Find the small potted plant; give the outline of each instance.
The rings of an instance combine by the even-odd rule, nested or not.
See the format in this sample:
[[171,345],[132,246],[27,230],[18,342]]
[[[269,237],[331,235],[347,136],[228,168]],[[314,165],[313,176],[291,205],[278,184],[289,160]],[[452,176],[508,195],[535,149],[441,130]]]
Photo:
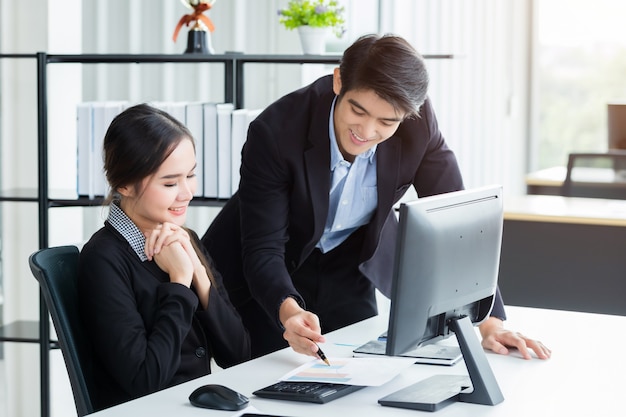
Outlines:
[[297,29],[299,33],[304,54],[319,54],[323,52],[325,37],[329,30],[332,30],[337,37],[341,37],[345,31],[343,25],[345,21],[343,17],[344,8],[338,4],[337,0],[290,0],[285,8],[279,9],[278,13],[280,22],[289,30]]

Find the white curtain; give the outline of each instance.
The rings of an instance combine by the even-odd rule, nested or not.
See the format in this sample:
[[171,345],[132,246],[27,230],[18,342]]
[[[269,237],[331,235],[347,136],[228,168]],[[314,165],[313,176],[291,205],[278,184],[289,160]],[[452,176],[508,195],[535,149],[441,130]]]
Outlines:
[[382,31],[395,33],[406,37],[423,54],[454,54],[453,60],[427,60],[431,78],[430,96],[436,111],[441,130],[458,157],[467,187],[479,186],[497,182],[504,186],[505,194],[524,193],[523,179],[527,163],[526,139],[528,135],[527,106],[529,91],[529,40],[531,0],[381,0]]

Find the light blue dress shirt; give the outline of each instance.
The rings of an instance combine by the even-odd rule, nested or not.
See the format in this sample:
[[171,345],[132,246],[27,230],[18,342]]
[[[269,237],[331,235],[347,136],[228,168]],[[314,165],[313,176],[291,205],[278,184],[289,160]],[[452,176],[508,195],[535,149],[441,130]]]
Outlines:
[[335,134],[333,118],[336,98],[331,107],[329,122],[329,127],[331,162],[330,167],[332,178],[332,182],[329,195],[329,210],[324,232],[316,247],[325,253],[335,248],[347,239],[349,235],[359,227],[368,223],[372,217],[377,204],[376,152],[377,144],[362,154],[356,156],[353,163],[346,161],[340,152]]

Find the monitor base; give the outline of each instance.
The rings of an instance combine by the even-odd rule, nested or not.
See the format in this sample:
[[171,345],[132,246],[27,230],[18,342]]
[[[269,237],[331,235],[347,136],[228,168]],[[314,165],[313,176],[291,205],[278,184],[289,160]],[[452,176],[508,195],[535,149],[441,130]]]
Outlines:
[[504,399],[487,359],[484,351],[477,337],[469,317],[452,319],[449,325],[456,335],[468,372],[469,376],[443,375],[436,375],[421,381],[382,398],[378,401],[381,405],[394,407],[407,408],[428,411],[435,411],[457,401],[487,405],[496,405],[503,401]]
[[405,408],[426,411],[436,411],[454,402],[459,401],[459,394],[464,390],[471,389],[471,383],[468,376],[460,375],[434,375],[398,391],[378,400],[381,405],[400,408]]

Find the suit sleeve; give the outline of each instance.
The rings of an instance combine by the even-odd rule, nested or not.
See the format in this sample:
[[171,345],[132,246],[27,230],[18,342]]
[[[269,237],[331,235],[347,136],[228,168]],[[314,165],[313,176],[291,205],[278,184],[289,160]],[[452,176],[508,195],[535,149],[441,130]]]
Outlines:
[[272,137],[273,133],[268,124],[258,119],[249,126],[248,138],[243,151],[239,192],[240,200],[242,240],[242,254],[243,270],[252,296],[257,300],[272,319],[277,320],[277,309],[286,297],[292,296],[303,306],[303,301],[294,287],[285,263],[285,246],[288,240],[288,227],[290,212],[290,192],[306,192],[306,190],[290,190],[289,170],[276,142]]
[[427,139],[427,146],[414,178],[413,184],[419,196],[423,197],[448,192],[462,190],[464,186],[458,162],[453,152],[448,146],[439,128],[435,113],[429,100],[427,99],[420,110],[420,128],[425,129],[424,134]]
[[[207,339],[216,362],[220,367],[225,368],[238,364],[250,359],[250,341],[247,329],[245,328],[239,315],[230,301],[221,276],[217,270],[213,267],[213,263],[207,251],[202,249],[204,255],[209,262],[214,279],[209,295],[208,308],[198,313],[198,317],[207,333]],[[196,239],[197,247],[203,248],[197,236],[192,231],[192,239]]]

